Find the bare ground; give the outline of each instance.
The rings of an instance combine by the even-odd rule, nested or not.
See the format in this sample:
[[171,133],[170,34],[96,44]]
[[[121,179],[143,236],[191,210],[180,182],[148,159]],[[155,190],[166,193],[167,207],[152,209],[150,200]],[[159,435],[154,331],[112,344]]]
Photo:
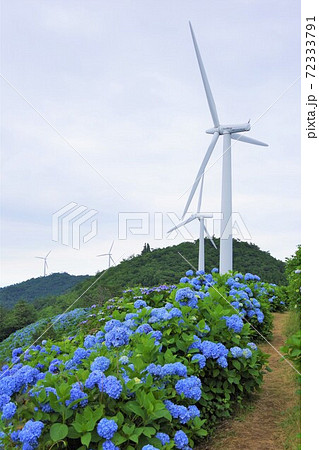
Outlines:
[[[247,408],[245,412],[236,418],[224,422],[214,434],[216,435],[196,450],[282,450],[288,448],[285,444],[286,438],[284,429],[281,424],[285,417],[285,412],[290,408],[294,406],[296,401],[296,386],[293,379],[293,369],[284,361],[280,361],[280,355],[266,342],[259,347],[265,352],[270,354],[269,365],[272,371],[265,374],[261,392],[255,396],[253,403]],[[284,343],[285,339],[285,326],[289,313],[274,313],[274,325],[272,345],[279,350]]]

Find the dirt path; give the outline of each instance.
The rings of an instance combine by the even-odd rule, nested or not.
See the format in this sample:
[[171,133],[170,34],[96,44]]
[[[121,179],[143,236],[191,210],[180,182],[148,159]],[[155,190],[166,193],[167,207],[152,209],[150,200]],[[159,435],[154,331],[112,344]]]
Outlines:
[[[269,364],[272,371],[265,374],[263,386],[261,392],[256,395],[256,399],[253,403],[250,409],[241,416],[228,421],[222,424],[220,428],[209,442],[197,449],[199,450],[281,450],[285,449],[285,437],[284,430],[280,424],[283,420],[285,411],[290,407],[294,405],[296,387],[293,381],[292,370],[284,361],[280,361],[280,357],[272,347],[266,343],[260,345],[261,349],[270,355]],[[278,351],[284,343],[284,332],[285,324],[289,313],[274,313],[274,327],[272,344]]]

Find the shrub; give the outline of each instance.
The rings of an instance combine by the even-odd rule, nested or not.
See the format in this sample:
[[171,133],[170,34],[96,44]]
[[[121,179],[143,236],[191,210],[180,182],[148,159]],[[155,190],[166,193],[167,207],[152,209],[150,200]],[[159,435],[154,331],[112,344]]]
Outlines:
[[[50,340],[31,346],[26,355],[21,348],[14,348],[12,354],[13,367],[3,366],[0,375],[0,409],[11,402],[17,409],[9,419],[5,416],[15,409],[10,405],[2,421],[4,436],[2,440],[5,448],[20,448],[22,444],[27,448],[112,449],[119,447],[126,450],[188,448],[205,436],[215,423],[231,414],[235,406],[260,387],[267,358],[252,341],[256,334],[244,317],[252,310],[251,320],[256,319],[256,326],[268,325],[263,331],[270,332],[270,323],[264,320],[269,316],[269,304],[257,299],[260,287],[249,275],[244,283],[216,274],[199,274],[194,278],[189,274],[178,286],[165,286],[149,289],[135,289],[124,292],[122,298],[109,300],[101,309],[94,308],[84,322],[82,312],[74,313],[63,321],[65,327],[69,326],[73,336],[56,341]],[[245,290],[249,298],[241,298],[237,307],[231,304]],[[82,326],[75,327],[80,319]]]

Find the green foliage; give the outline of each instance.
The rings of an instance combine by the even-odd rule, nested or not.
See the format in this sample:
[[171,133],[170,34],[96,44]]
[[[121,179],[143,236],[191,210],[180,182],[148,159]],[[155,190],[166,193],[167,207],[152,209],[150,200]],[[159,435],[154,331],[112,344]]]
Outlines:
[[[288,298],[288,302],[292,311],[290,316],[289,327],[287,331],[287,339],[284,346],[281,349],[285,357],[291,361],[300,373],[301,367],[301,289],[301,246],[298,246],[297,253],[287,260],[286,266],[286,270],[288,281],[287,292]],[[299,381],[300,377],[298,377]]]
[[[101,449],[103,440],[97,432],[97,425],[101,418],[113,419],[119,427],[111,440],[123,450],[141,450],[144,445],[151,444],[160,449],[168,450],[174,448],[173,442],[163,446],[155,436],[158,431],[166,433],[172,438],[177,430],[184,430],[192,447],[211,431],[212,426],[231,415],[237,405],[260,388],[268,356],[258,349],[252,350],[251,357],[234,357],[229,349],[236,346],[247,349],[255,334],[247,322],[238,332],[227,326],[225,318],[234,314],[234,310],[224,299],[226,291],[221,280],[220,287],[210,288],[206,296],[196,293],[197,307],[182,304],[175,299],[176,289],[132,290],[125,292],[122,298],[111,299],[102,306],[94,308],[82,327],[77,327],[77,332],[71,340],[66,337],[70,332],[66,323],[64,327],[65,339],[43,342],[40,348],[30,348],[27,364],[32,367],[40,367],[45,377],[40,377],[35,386],[25,386],[11,398],[18,406],[18,412],[9,422],[3,420],[4,440],[5,448],[12,448],[9,436],[13,430],[19,429],[30,419],[44,422],[44,427],[39,442],[39,448]],[[104,342],[90,346],[90,351],[74,368],[68,365],[77,349],[86,347],[86,338],[103,329],[111,318],[124,322],[127,313],[137,314],[135,325],[151,323],[154,331],[161,331],[160,344],[156,343],[152,333],[133,332],[127,345],[120,347],[107,347]],[[162,366],[180,361],[187,369],[187,375],[199,377],[202,385],[202,394],[196,404],[202,415],[182,423],[172,416],[164,404],[165,400],[188,407],[196,402],[177,392],[176,384],[181,375],[168,375],[163,379],[151,374],[147,368],[151,363]],[[106,376],[113,375],[121,382],[122,392],[118,398],[114,398],[98,387],[87,387],[86,382],[91,371],[91,365],[97,356],[106,356],[111,364],[104,372]],[[203,340],[226,345],[228,366],[224,367],[213,357],[207,358],[205,367],[201,368],[192,358],[200,350],[190,347],[194,340],[194,334]],[[156,322],[151,320],[153,309],[166,306],[168,311],[172,306],[180,310],[180,315]],[[81,399],[70,401],[72,386],[77,386],[83,391],[86,401],[81,405]],[[56,357],[60,362],[57,372],[51,373],[48,369]],[[148,306],[137,310],[134,303],[137,298],[145,301]],[[123,355],[129,357],[129,365],[121,361]],[[59,353],[51,348],[53,343],[60,348]],[[56,393],[48,392],[45,388],[54,388]],[[183,288],[186,284],[179,284],[176,288]],[[200,292],[206,293],[205,285]],[[223,280],[218,274],[215,279]],[[254,292],[258,294],[257,286]]]
[[33,306],[26,302],[21,300],[22,301],[17,302],[12,310],[8,310],[4,308],[0,307],[0,341],[1,341],[11,334],[29,324],[33,323],[37,318],[37,316],[33,307]]
[[289,304],[291,308],[294,308],[300,311],[301,307],[301,246],[299,245],[297,250],[295,254],[286,261],[286,274],[288,282],[287,290],[287,294],[289,299]]
[[289,336],[281,350],[284,354],[285,358],[286,358],[293,362],[294,365],[300,372],[301,368],[301,330],[298,330],[298,331],[290,336]]

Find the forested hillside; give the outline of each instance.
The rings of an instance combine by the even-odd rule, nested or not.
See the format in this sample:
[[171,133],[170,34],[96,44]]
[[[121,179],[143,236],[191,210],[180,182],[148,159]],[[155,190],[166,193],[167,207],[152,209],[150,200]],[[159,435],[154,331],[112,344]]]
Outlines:
[[[86,307],[95,304],[102,305],[106,299],[120,295],[124,289],[136,286],[152,286],[164,284],[173,284],[182,277],[187,270],[197,266],[198,250],[198,241],[182,243],[178,245],[159,249],[151,250],[147,243],[139,256],[132,256],[116,266],[109,269],[103,273],[99,273],[92,277],[82,276],[77,277],[66,274],[56,274],[31,280],[2,289],[0,300],[1,315],[0,326],[0,341],[15,331],[38,319],[51,317],[64,312],[66,308]],[[260,250],[258,246],[233,240],[234,270],[244,273],[248,272],[260,275],[264,281],[271,283],[282,284],[286,283],[284,262],[276,259],[267,252]],[[209,241],[205,241],[206,259],[206,267],[208,271],[218,266],[219,240],[215,239],[218,250],[214,249]],[[73,288],[65,292],[67,288],[73,282]],[[65,294],[59,295],[60,289],[64,289]],[[11,306],[15,304],[14,308],[10,309],[2,305]]]
[[44,277],[32,278],[32,279],[6,287],[0,288],[0,306],[10,309],[19,301],[23,300],[27,302],[32,302],[36,299],[51,296],[58,296],[65,293],[77,284],[87,278],[88,275],[77,276],[66,273],[55,273]]
[[[110,298],[121,294],[122,290],[135,286],[153,286],[163,284],[171,284],[184,275],[186,270],[192,268],[190,264],[196,268],[198,255],[198,241],[182,243],[178,245],[150,251],[149,245],[145,245],[141,255],[131,257],[123,261],[118,265],[107,270],[103,275],[99,273],[74,287],[72,291],[55,299],[54,305],[50,299],[41,299],[35,303],[38,310],[42,310],[41,317],[48,317],[61,312],[81,295],[83,296],[75,303],[77,307],[84,307],[96,303],[102,305],[106,298]],[[286,280],[284,272],[285,266],[283,262],[272,257],[268,252],[262,251],[256,245],[234,240],[233,246],[234,256],[234,269],[243,273],[258,273],[267,282],[279,284],[285,284]],[[205,241],[206,255],[206,265],[207,271],[218,266],[219,240],[215,239],[218,250],[214,249],[209,241]],[[90,287],[99,277],[101,277],[94,285]],[[88,292],[82,295],[89,288]]]

